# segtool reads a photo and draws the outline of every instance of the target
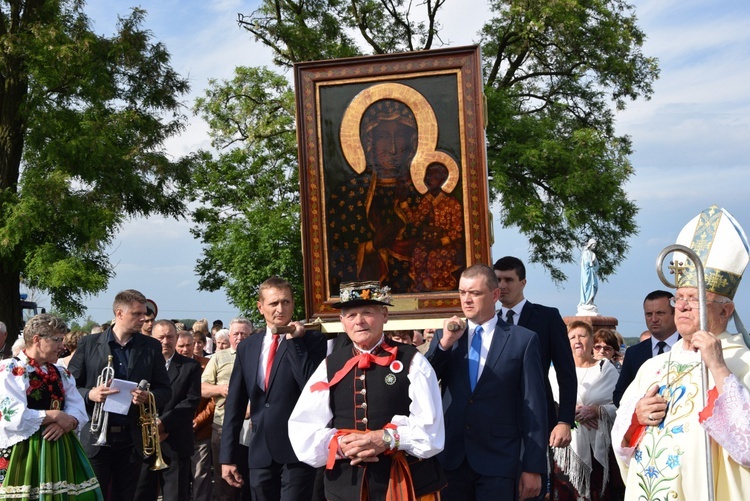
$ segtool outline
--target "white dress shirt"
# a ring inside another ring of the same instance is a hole
[[[431,365],[421,353],[416,353],[410,365],[408,374],[409,384],[408,395],[411,400],[408,416],[394,415],[390,422],[395,424],[400,438],[399,449],[419,458],[429,458],[443,450],[445,437],[442,402],[438,381]],[[300,461],[317,468],[325,465],[328,457],[328,444],[338,430],[328,427],[333,415],[330,405],[330,390],[311,391],[311,386],[319,382],[328,382],[326,360],[324,360],[307,382],[289,419],[289,430],[290,440],[295,453]]]
[[[664,353],[669,352],[673,346],[679,339],[679,334],[676,332],[663,341],[666,343],[663,350]],[[652,350],[652,356],[657,356],[659,348],[657,345],[659,341],[652,336],[651,338]]]
[[[477,375],[477,382],[481,376],[492,341],[497,323],[497,316],[494,316],[482,325],[483,330],[482,339],[482,344],[480,354],[479,365]],[[470,334],[468,340],[468,346],[470,350],[471,345],[477,325],[470,320],[468,322],[468,331]],[[453,349],[457,348],[458,343],[454,343]]]

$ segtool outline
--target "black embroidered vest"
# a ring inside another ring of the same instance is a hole
[[[411,362],[417,351],[415,347],[399,344],[395,362],[385,367],[372,363],[369,369],[362,370],[355,366],[336,386],[330,389],[330,403],[333,414],[333,427],[337,429],[355,429],[361,431],[379,430],[389,423],[394,415],[409,415],[409,407],[411,400],[408,395],[409,386],[408,373]],[[325,494],[328,501],[348,501],[359,499],[363,481],[366,474],[370,501],[384,500],[389,480],[391,463],[390,456],[380,455],[379,461],[352,467],[347,459],[337,460],[333,469],[326,471]],[[435,458],[421,459],[406,454],[412,476],[416,495],[421,496],[438,490],[446,484],[441,468]],[[353,347],[347,346],[333,352],[327,359],[328,380],[355,355]],[[376,356],[388,356],[387,352],[379,348],[372,353]],[[386,341],[391,347],[397,344]]]

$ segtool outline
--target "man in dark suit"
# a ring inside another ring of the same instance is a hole
[[[209,501],[213,500],[212,493],[213,475],[211,469],[212,460],[211,449],[212,424],[214,415],[215,405],[214,399],[202,397],[199,402],[193,421],[194,451],[191,457],[191,489],[193,501]],[[209,359],[205,357],[194,355],[194,340],[192,331],[180,331],[177,336],[176,352],[199,363],[202,372],[207,365]]]
[[[672,293],[664,290],[657,290],[648,294],[643,302],[644,314],[648,330],[651,334],[651,337],[627,349],[626,354],[618,380],[613,393],[613,403],[619,408],[620,401],[626,389],[634,379],[639,369],[644,362],[656,355],[670,351],[672,346],[681,338],[677,331],[674,317],[676,309],[670,305],[670,299],[674,297]]]
[[[304,385],[326,355],[326,339],[319,331],[305,332],[304,326],[298,322],[291,323],[294,305],[291,286],[287,281],[273,276],[260,285],[257,305],[267,324],[266,333],[253,335],[239,344],[234,367],[231,374],[224,418],[219,461],[222,465],[222,477],[232,486],[241,488],[245,480],[237,468],[240,433],[248,404],[250,404],[251,431],[248,446],[248,480],[254,501],[294,501],[311,496],[315,475],[315,469],[299,461],[293,451],[288,435],[288,420]],[[283,335],[271,333],[271,327],[285,327],[291,324],[295,327],[294,332]]]
[[[174,323],[163,318],[154,324],[151,333],[152,337],[160,342],[172,390],[172,396],[159,415],[158,430],[161,447],[165,462],[170,466],[166,469],[155,471],[150,468],[154,465],[156,453],[149,461],[143,463],[138,487],[136,493],[136,500],[156,500],[158,492],[157,483],[160,487],[163,501],[181,501],[189,498],[190,491],[191,465],[190,461],[194,448],[192,424],[194,414],[200,399],[200,384],[201,368],[199,362],[176,353],[177,332]]]
[[[108,362],[111,355],[115,378],[138,383],[143,380],[148,380],[158,409],[163,409],[172,393],[159,342],[140,333],[146,311],[146,297],[136,290],[127,290],[116,294],[113,307],[116,322],[101,334],[85,336],[79,341],[78,347],[69,364],[69,369],[85,402],[90,417],[96,403],[103,403],[109,395],[118,391],[109,388],[108,382],[99,385],[97,380]],[[95,444],[100,434],[91,432],[89,426],[84,427],[81,436],[81,442],[107,499],[133,501],[143,459],[143,450],[138,406],[148,401],[148,392],[137,389],[132,391],[131,405],[126,416],[110,413],[106,430],[107,436],[107,446],[99,446]]]
[[[438,457],[448,477],[448,486],[442,491],[442,499],[449,501],[515,499],[526,499],[539,495],[541,487],[541,474],[546,472],[547,428],[547,414],[538,335],[525,328],[507,324],[495,314],[495,304],[500,295],[497,278],[489,265],[475,264],[462,273],[459,284],[459,297],[468,325],[456,316],[446,320],[442,334],[435,337],[427,355],[445,389],[444,404],[446,435],[445,449]],[[461,324],[457,330],[448,330],[452,324]]]
[[[544,374],[548,375],[550,364],[554,364],[560,395],[559,407],[556,411],[549,378],[545,377],[545,390],[547,402],[549,445],[553,447],[565,447],[571,442],[571,428],[575,420],[575,412],[577,388],[576,372],[565,324],[558,310],[554,308],[532,303],[523,297],[526,283],[526,271],[523,262],[515,257],[507,256],[498,260],[494,265],[494,270],[499,282],[501,310],[501,316],[508,323],[522,326],[537,333],[540,344],[541,361]]]

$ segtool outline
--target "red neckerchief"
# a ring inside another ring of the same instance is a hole
[[[311,392],[320,391],[329,389],[337,384],[353,369],[355,365],[362,370],[366,370],[370,368],[373,363],[382,366],[389,366],[396,358],[397,348],[390,346],[384,342],[379,345],[387,355],[385,356],[376,356],[371,352],[367,353],[361,352],[347,361],[345,365],[334,375],[330,382],[325,382],[321,381],[316,383],[311,386]]]

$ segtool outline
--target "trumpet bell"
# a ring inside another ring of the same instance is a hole
[[[106,432],[102,431],[99,436],[96,442],[95,443],[96,446],[100,446],[100,447],[104,446],[108,446],[106,436]]]
[[[149,469],[152,471],[156,471],[163,470],[169,468],[169,466],[163,459],[161,455],[160,450],[156,458],[154,465]]]

